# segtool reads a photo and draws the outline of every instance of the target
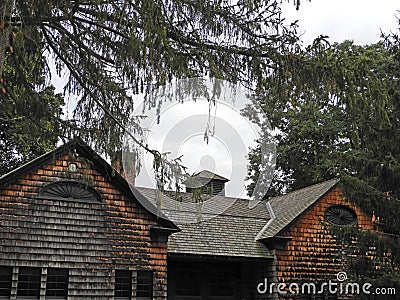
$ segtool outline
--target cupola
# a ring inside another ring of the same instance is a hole
[[[225,183],[230,180],[226,178],[207,170],[204,170],[188,178],[184,183],[186,187],[186,192],[190,193],[197,188],[201,188],[203,194],[218,195],[225,196]]]

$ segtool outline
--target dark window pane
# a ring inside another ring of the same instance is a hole
[[[0,297],[7,297],[7,299],[10,295],[11,288],[12,272],[12,267],[0,267]]]
[[[64,269],[48,268],[47,272],[46,291],[46,297],[50,298],[65,299],[67,298],[68,290],[68,270]]]
[[[136,296],[138,297],[142,297],[142,299],[152,299],[153,289],[153,275],[152,271],[137,271],[137,287]]]
[[[115,297],[130,299],[132,294],[132,278],[131,271],[127,270],[116,270],[115,273]]]
[[[19,270],[18,278],[17,293],[17,297],[24,296],[29,296],[35,298],[39,298],[40,289],[41,269],[39,268],[34,268],[20,267]]]

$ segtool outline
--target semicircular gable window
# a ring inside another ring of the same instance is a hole
[[[357,221],[357,215],[355,211],[354,210],[347,206],[341,205],[332,205],[328,207],[327,207],[324,214],[326,220],[333,225],[350,226],[354,225]]]
[[[95,202],[100,202],[101,198],[100,194],[93,188],[74,181],[59,181],[48,184],[41,189],[38,195],[40,198],[58,200],[70,200],[74,201]]]

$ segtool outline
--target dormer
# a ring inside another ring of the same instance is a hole
[[[226,178],[207,170],[204,170],[188,178],[185,182],[186,192],[191,193],[195,189],[201,187],[203,195],[204,194],[225,196],[225,183],[230,180]]]

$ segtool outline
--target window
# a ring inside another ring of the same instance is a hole
[[[355,212],[355,211],[348,207],[343,205],[332,205],[328,207],[327,207],[324,214],[326,220],[333,225],[350,226],[354,225],[357,221],[357,216]]]
[[[46,294],[46,298],[49,299],[65,299],[67,298],[68,290],[68,271],[69,270],[65,269],[47,268]]]
[[[118,299],[131,299],[132,293],[132,275],[131,271],[127,270],[116,270],[115,273],[115,298]]]
[[[0,267],[0,298],[8,299],[10,295],[11,289],[12,271],[12,267]]]
[[[34,299],[39,298],[40,291],[41,275],[41,269],[39,268],[20,267],[19,269],[17,289],[17,298],[24,297],[28,296],[34,298]]]
[[[152,299],[153,295],[153,273],[154,272],[145,270],[145,271],[141,270],[137,271],[137,286],[136,293],[137,299]]]
[[[16,292],[17,296],[17,299],[39,299],[41,287],[45,285],[46,299],[67,299],[68,289],[68,269],[47,268],[47,277],[42,275],[42,268],[24,267],[15,267],[13,271],[18,273],[17,281],[15,281],[16,286],[12,286],[13,267],[0,267],[0,299],[10,299],[10,295]]]
[[[100,194],[94,189],[91,187],[81,183],[72,181],[60,181],[56,182],[53,182],[43,187],[39,193],[39,197],[46,199],[61,200],[69,200],[91,202],[100,202],[101,198]]]

